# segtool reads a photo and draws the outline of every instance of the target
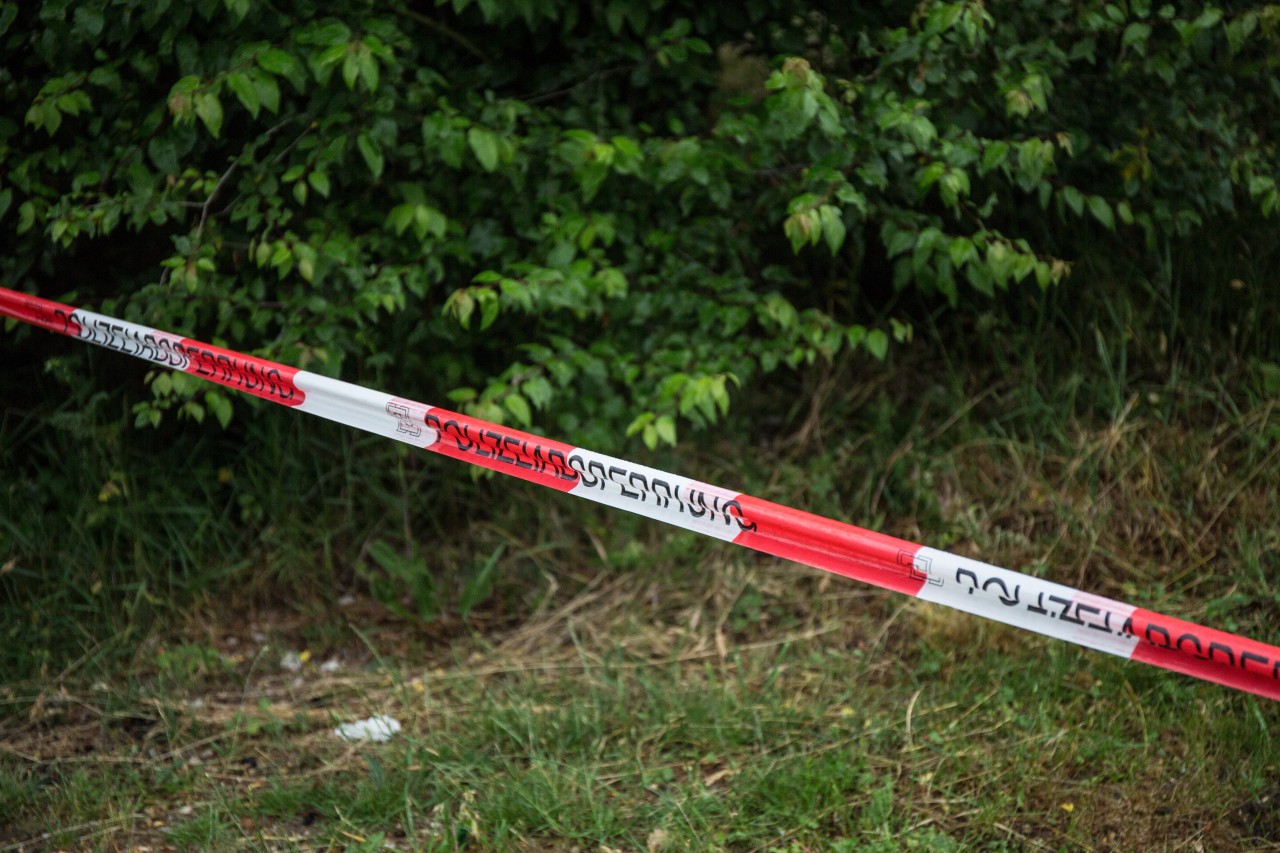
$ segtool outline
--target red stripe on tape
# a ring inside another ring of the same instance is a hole
[[[1280,701],[1280,649],[1242,637],[1138,608],[1133,611],[1127,631],[1140,639],[1130,658]]]
[[[29,324],[57,333],[74,337],[80,337],[81,327],[71,316],[74,309],[60,304],[0,287],[0,313]]]
[[[576,447],[437,408],[431,408],[424,414],[424,424],[438,434],[439,439],[427,448],[444,455],[566,492],[572,489],[579,482],[579,474],[569,465],[569,459]]]
[[[913,596],[918,593],[927,578],[914,567],[914,557],[920,545],[746,495],[739,495],[743,517],[756,527],[744,531],[734,538],[734,542],[763,552]]]
[[[305,394],[294,382],[298,369],[190,339],[184,338],[177,348],[189,361],[184,371],[289,407],[299,405],[305,400]]]

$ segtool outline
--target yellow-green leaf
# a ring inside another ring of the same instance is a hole
[[[497,135],[492,131],[479,127],[472,127],[468,132],[468,143],[477,160],[486,172],[492,172],[497,168],[499,155]]]

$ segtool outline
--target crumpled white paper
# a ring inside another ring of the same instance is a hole
[[[387,715],[379,715],[370,718],[340,725],[334,730],[334,734],[340,739],[348,741],[371,741],[377,743],[382,743],[387,741],[402,729],[399,721]]]

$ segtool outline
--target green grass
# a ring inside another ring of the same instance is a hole
[[[839,589],[829,609],[751,644],[730,643],[721,655],[711,627],[688,631],[683,648],[666,651],[679,620],[654,633],[636,632],[634,620],[662,620],[667,605],[646,605],[641,584],[628,583],[584,605],[577,618],[545,619],[535,632],[551,648],[526,659],[468,640],[468,663],[386,673],[359,666],[338,677],[307,668],[300,683],[274,672],[238,689],[231,683],[174,691],[133,706],[144,722],[126,727],[100,713],[93,695],[67,697],[43,721],[8,731],[7,743],[30,743],[43,759],[18,746],[4,754],[9,842],[55,827],[54,844],[86,849],[165,841],[184,849],[358,849],[380,834],[395,850],[542,849],[605,845],[618,849],[851,850],[1171,847],[1200,838],[1213,850],[1263,842],[1276,827],[1266,807],[1279,766],[1272,731],[1280,720],[1273,704],[1168,677],[1149,669],[996,628],[962,646],[944,646],[917,604],[897,618],[893,600]],[[345,746],[329,734],[334,719],[389,712],[407,724],[401,736],[383,745]],[[727,564],[719,570],[758,578],[766,611],[793,598],[784,566],[747,570]],[[50,734],[77,728],[105,742],[122,739],[109,753],[50,755]],[[732,598],[713,580],[674,592],[704,599],[732,613]]]
[[[986,850],[1277,849],[1280,845],[1280,705],[926,605],[515,483],[473,477],[460,465],[269,408],[226,436],[180,424],[168,438],[116,429],[110,412],[69,408],[52,432],[11,414],[0,427],[6,484],[1,522],[0,849],[367,850]],[[1244,359],[1221,347],[1179,357],[1172,346],[1191,320],[1137,302],[1085,322],[1044,306],[1028,326],[1060,346],[1036,346],[1006,312],[977,319],[973,337],[927,328],[923,345],[885,367],[840,364],[746,400],[754,430],[644,459],[654,465],[1275,643],[1279,621],[1280,397],[1264,348]],[[406,727],[386,745],[347,745],[332,736],[335,724],[390,712]],[[307,653],[299,674],[280,669],[286,651]],[[1256,324],[1239,333],[1257,342],[1270,333]]]

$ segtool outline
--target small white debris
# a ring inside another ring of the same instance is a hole
[[[341,670],[341,663],[336,657],[325,661],[319,665],[319,670],[323,673],[331,674]]]
[[[366,719],[341,725],[334,730],[334,734],[340,739],[348,741],[370,741],[378,743],[384,743],[401,730],[401,723],[394,718],[386,715],[379,715]]]
[[[338,599],[339,606],[346,607],[353,605],[356,600],[354,596],[349,594],[345,594]]]
[[[280,662],[280,667],[287,671],[296,673],[302,670],[303,661],[300,655],[296,652],[290,651],[283,656]]]
[[[203,710],[206,704],[204,699],[200,697],[192,698],[188,703],[188,707],[192,710]]]
[[[188,816],[194,813],[194,809],[192,805],[188,804],[183,806],[177,810],[177,814],[181,816]]]

